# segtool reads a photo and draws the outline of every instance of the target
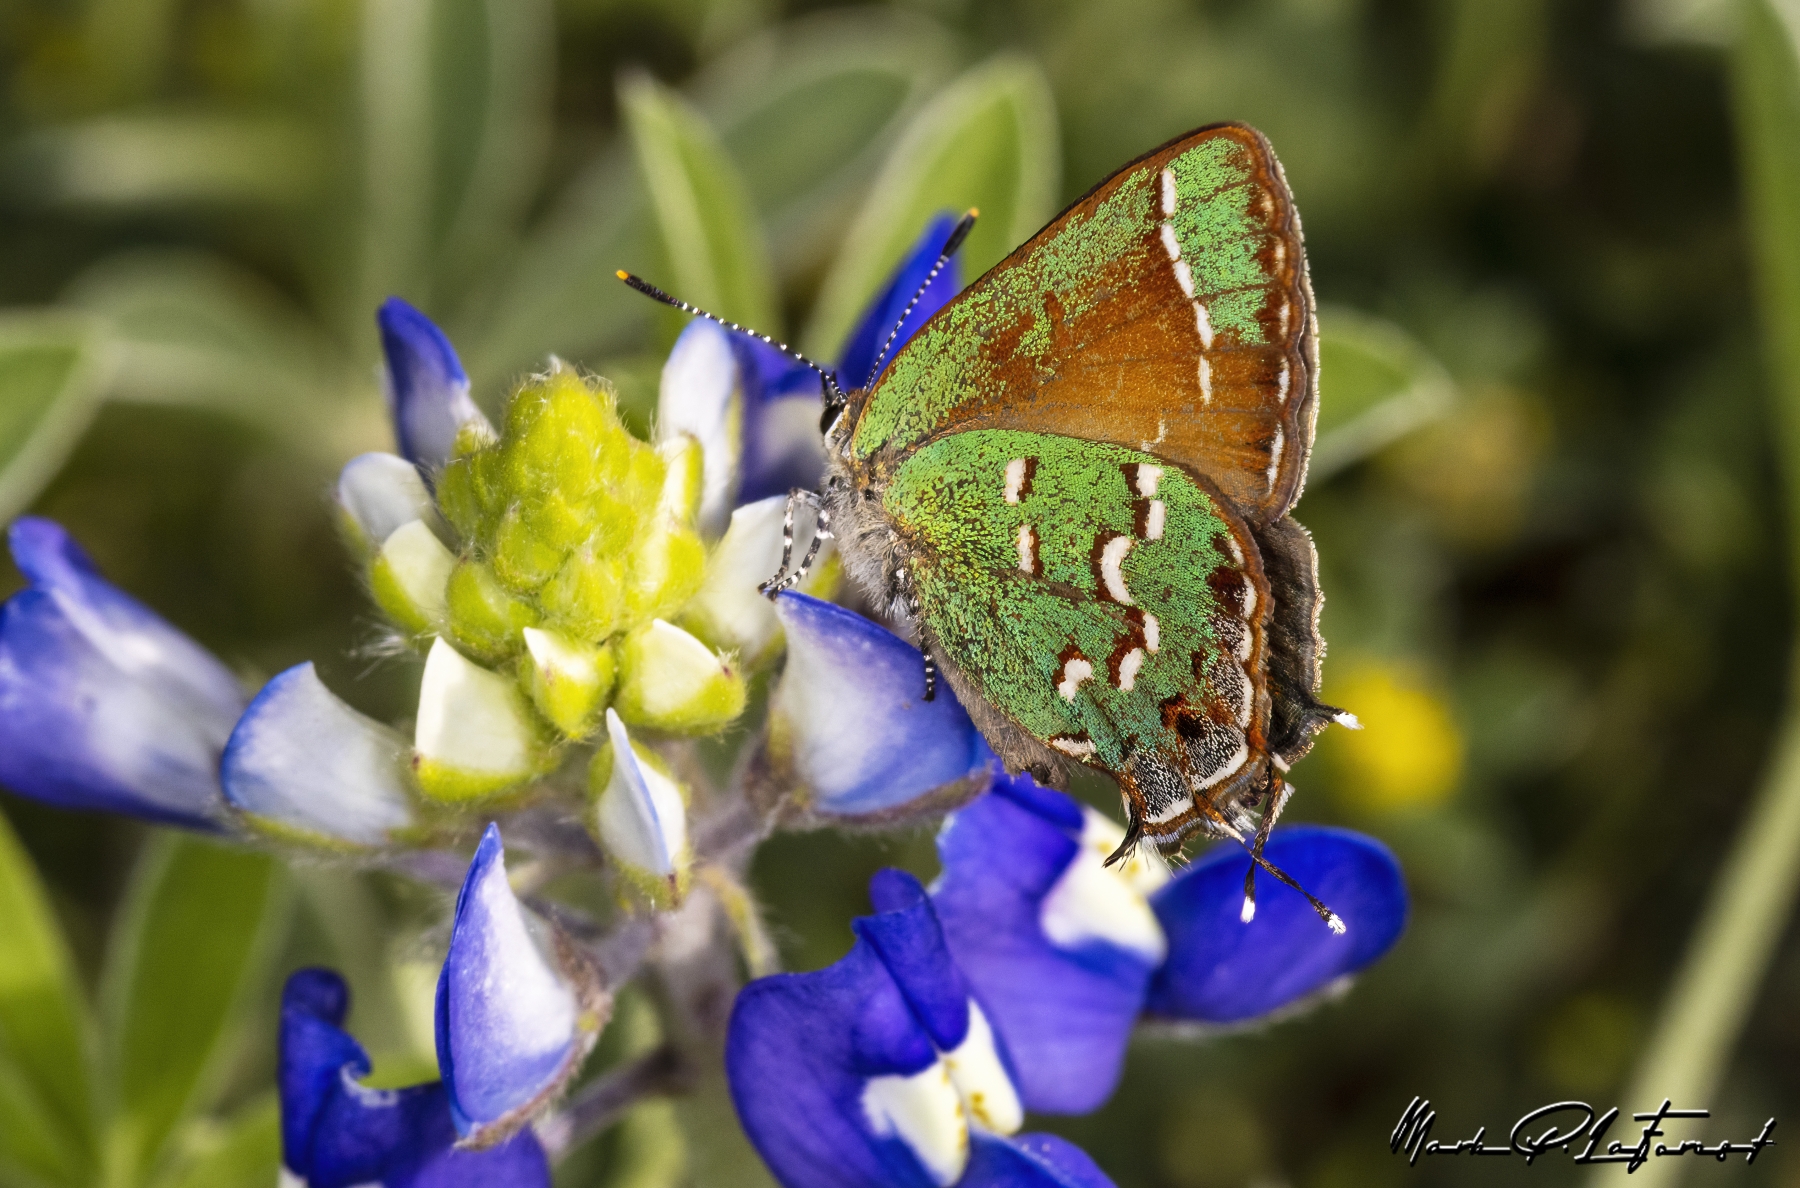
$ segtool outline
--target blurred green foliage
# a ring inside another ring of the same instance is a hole
[[[1413,1094],[1432,1096],[1452,1137],[1566,1095],[1618,1102],[1704,894],[1763,766],[1788,674],[1793,564],[1757,328],[1731,118],[1726,0],[1115,0],[936,0],[858,8],[763,0],[13,0],[0,17],[0,513],[28,507],[66,522],[110,575],[256,680],[306,658],[376,715],[407,714],[417,667],[359,658],[373,625],[332,533],[322,491],[344,458],[388,443],[375,376],[374,305],[398,292],[446,325],[487,405],[550,351],[612,377],[641,426],[675,322],[612,279],[624,267],[827,354],[927,213],[981,206],[966,262],[986,268],[1070,199],[1140,152],[1199,123],[1244,118],[1270,135],[1299,200],[1323,314],[1324,389],[1313,483],[1297,514],[1316,534],[1326,587],[1327,694],[1367,717],[1362,736],[1332,732],[1296,774],[1295,817],[1354,823],[1398,850],[1416,898],[1410,933],[1345,999],[1253,1035],[1141,1040],[1114,1102],[1090,1118],[1046,1122],[1082,1143],[1122,1186],[1574,1183],[1565,1163],[1445,1160],[1410,1171],[1387,1151],[1387,1134]],[[0,843],[0,1183],[268,1184],[273,1157],[272,1008],[280,974],[311,960],[343,967],[358,994],[352,1022],[390,1083],[428,1074],[436,895],[385,878],[296,869],[5,798],[25,850]],[[766,845],[754,871],[789,966],[811,968],[842,954],[877,865],[934,870],[930,838],[802,834]],[[564,1167],[572,1186],[759,1182],[705,1099],[683,1112],[647,1106]],[[1716,1099],[1717,1138],[1800,1109],[1799,944],[1786,937]],[[1740,1179],[1767,1184],[1800,1176],[1800,1158],[1779,1146]],[[615,1026],[600,1059],[634,1042]]]

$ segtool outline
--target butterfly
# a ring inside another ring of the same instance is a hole
[[[816,539],[835,537],[846,569],[883,608],[914,623],[926,658],[927,697],[940,671],[1008,769],[1060,787],[1075,763],[1116,779],[1130,820],[1118,859],[1144,840],[1173,855],[1193,836],[1230,837],[1259,854],[1289,790],[1283,776],[1339,711],[1317,699],[1323,646],[1316,556],[1310,536],[1288,513],[1303,490],[1317,404],[1316,321],[1298,214],[1280,165],[1263,135],[1230,122],[1191,131],[1123,166],[937,312],[861,386],[845,392],[828,373],[823,421],[829,463],[819,491],[794,494],[819,512]],[[772,594],[798,580],[790,535],[782,572],[764,588]],[[973,211],[947,244],[940,267],[972,225]]]

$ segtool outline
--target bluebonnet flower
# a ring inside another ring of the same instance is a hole
[[[425,315],[399,297],[390,297],[379,309],[377,319],[387,365],[384,374],[386,396],[400,454],[416,465],[429,482],[451,457],[464,426],[476,425],[490,438],[494,431],[470,396],[470,382],[448,338]]]
[[[761,979],[741,993],[728,1039],[727,1073],[745,1130],[786,1188],[820,1185],[968,1185],[1076,1182],[1016,1170],[993,1180],[981,1154],[1007,1145],[1026,1111],[1083,1114],[1101,1105],[1115,1088],[1129,1034],[1143,1014],[1210,1024],[1238,1023],[1282,1011],[1367,966],[1393,945],[1404,925],[1407,901],[1396,864],[1380,843],[1345,831],[1312,827],[1279,828],[1269,839],[1268,854],[1329,899],[1350,927],[1344,936],[1325,928],[1302,897],[1284,886],[1267,891],[1253,922],[1239,916],[1248,855],[1222,847],[1174,877],[1146,854],[1116,869],[1102,863],[1123,832],[1100,815],[1024,776],[998,779],[992,792],[952,816],[939,837],[943,872],[929,896],[901,871],[882,871],[870,886],[877,915],[856,921],[857,944],[846,958],[822,971]]]
[[[30,584],[0,607],[0,783],[16,792],[64,808],[107,810],[161,822],[206,829],[218,827],[226,813],[216,770],[220,753],[246,700],[237,680],[219,660],[146,607],[106,582],[87,556],[57,523],[27,516],[12,524],[8,537],[14,562]]]
[[[329,692],[309,661],[277,675],[258,693],[235,726],[219,765],[224,795],[246,823],[277,838],[330,848],[377,848],[399,841],[417,824],[412,795],[406,773],[410,749],[401,734],[353,709]]]
[[[1126,863],[1103,865],[1124,834],[1116,823],[1023,775],[997,779],[991,792],[949,818],[938,840],[943,872],[932,892],[948,943],[976,996],[985,1003],[1013,1058],[1028,1104],[1047,1113],[1086,1113],[1101,1104],[1116,1086],[1130,1032],[1142,1015],[1214,1026],[1236,1025],[1277,1013],[1370,965],[1394,944],[1404,927],[1409,904],[1397,862],[1381,843],[1350,831],[1312,826],[1278,827],[1264,853],[1327,903],[1349,926],[1342,936],[1325,927],[1302,896],[1282,884],[1264,885],[1253,921],[1240,919],[1249,856],[1241,847],[1221,844],[1173,876],[1144,846]]]
[[[436,1028],[438,1059],[450,1094],[450,1112],[456,1131],[473,1145],[487,1146],[514,1134],[558,1095],[592,1048],[606,1017],[607,1005],[593,974],[558,935],[536,936],[507,880],[500,830],[490,823],[478,847],[457,900],[449,951],[437,985]],[[555,965],[544,954],[550,947]]]
[[[307,1188],[339,1188],[378,1184],[385,1188],[481,1188],[491,1184],[513,1188],[549,1188],[551,1178],[544,1150],[528,1130],[493,1148],[477,1151],[456,1148],[449,1093],[441,1081],[393,1090],[370,1089],[360,1082],[372,1069],[363,1048],[341,1028],[349,1007],[349,991],[341,976],[322,968],[296,971],[286,982],[281,1007],[278,1078],[281,1102],[283,1183],[297,1182]]]
[[[996,759],[964,710],[948,692],[926,702],[923,657],[919,650],[876,623],[840,606],[786,591],[775,602],[787,638],[788,662],[770,703],[768,729],[752,773],[752,792],[771,804],[781,796],[783,811],[819,822],[875,824],[940,812],[979,793],[988,784]]]
[[[913,876],[887,869],[870,883],[876,915],[855,921],[856,943],[846,957],[823,971],[760,978],[740,992],[727,1034],[726,1071],[734,1104],[748,1137],[785,1188],[1042,1188],[1108,1185],[1109,1181],[1079,1149],[1052,1135],[1017,1135],[1026,1109],[1010,1059],[950,951],[933,905]]]

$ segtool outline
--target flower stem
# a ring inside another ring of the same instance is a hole
[[[688,1091],[693,1081],[693,1072],[676,1047],[665,1044],[596,1078],[572,1098],[557,1113],[538,1124],[537,1133],[552,1162],[620,1119],[632,1106],[649,1097],[674,1095]]]

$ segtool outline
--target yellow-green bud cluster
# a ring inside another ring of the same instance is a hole
[[[512,395],[497,439],[483,422],[465,426],[437,483],[437,506],[458,544],[449,547],[421,520],[393,534],[371,563],[371,588],[394,622],[415,636],[440,635],[464,654],[491,668],[515,674],[522,693],[562,738],[591,736],[609,703],[631,724],[694,734],[715,729],[742,713],[744,682],[731,664],[668,624],[703,582],[707,552],[694,526],[702,471],[699,445],[687,437],[657,448],[634,437],[619,420],[612,386],[555,362],[548,373],[528,379]],[[667,637],[673,631],[693,646],[684,650]]]

